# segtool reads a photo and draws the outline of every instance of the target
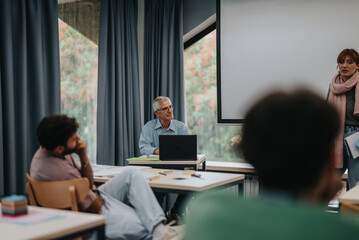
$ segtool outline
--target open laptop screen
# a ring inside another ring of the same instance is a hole
[[[159,159],[162,160],[197,160],[197,135],[159,135],[159,146],[160,152]]]

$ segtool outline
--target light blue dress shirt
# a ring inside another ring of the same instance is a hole
[[[140,151],[142,155],[146,155],[153,154],[156,148],[159,148],[159,135],[187,135],[189,134],[187,126],[183,123],[177,120],[171,120],[171,122],[167,130],[165,131],[162,126],[160,120],[157,118],[146,123],[142,130],[140,137],[139,144]]]

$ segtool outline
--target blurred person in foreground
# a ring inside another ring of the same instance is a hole
[[[256,199],[244,199],[240,197],[227,194],[213,193],[199,197],[191,206],[189,218],[187,220],[187,231],[186,240],[217,239],[351,239],[355,236],[359,236],[359,222],[331,213],[326,212],[327,203],[336,195],[341,188],[341,183],[337,172],[334,166],[333,147],[335,138],[339,130],[339,117],[337,111],[323,99],[315,94],[306,90],[297,90],[293,92],[274,92],[264,97],[251,108],[245,116],[242,139],[239,146],[246,160],[254,166],[257,172],[260,186],[260,196]]]

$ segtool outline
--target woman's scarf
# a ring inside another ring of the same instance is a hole
[[[359,86],[358,88],[359,81],[359,72],[356,72],[351,78],[344,82],[340,74],[336,74],[333,78],[330,85],[330,89],[328,98],[328,102],[334,105],[334,106],[338,111],[340,118],[340,130],[335,140],[334,153],[335,168],[343,168],[343,144],[344,130],[346,107],[346,93],[350,90],[356,85],[355,94],[354,115],[359,116]]]

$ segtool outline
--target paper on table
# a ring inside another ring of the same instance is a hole
[[[143,155],[138,158],[159,158],[159,155],[154,155],[148,154],[150,155]]]
[[[52,211],[29,211],[28,214],[20,216],[16,216],[16,217],[0,215],[0,222],[5,222],[18,224],[23,225],[29,225],[38,223],[44,221],[52,220],[65,217],[66,216],[61,215],[56,212]]]
[[[93,172],[99,171],[112,168],[114,166],[107,165],[103,165],[91,164],[91,165]]]
[[[93,176],[96,177],[112,177],[121,173],[123,168],[117,167],[111,167],[109,168],[105,168],[101,170],[99,170],[93,171]]]
[[[151,180],[149,181],[155,180],[160,178],[160,175],[152,172],[142,172],[143,175],[146,179]]]
[[[359,132],[355,132],[357,133],[354,133],[349,136],[344,138],[346,144],[353,159],[359,157],[359,149],[356,144],[359,138]]]

